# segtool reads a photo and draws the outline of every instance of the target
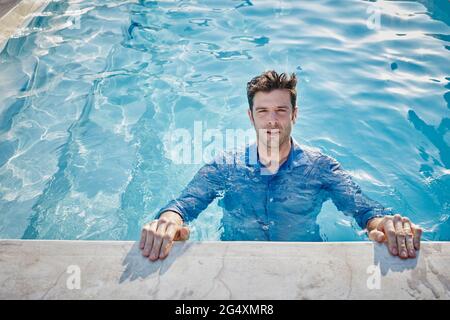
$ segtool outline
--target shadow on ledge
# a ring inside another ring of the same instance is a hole
[[[394,272],[402,272],[407,270],[416,269],[421,250],[416,251],[416,258],[402,259],[397,256],[392,256],[389,252],[386,244],[382,244],[374,243],[374,264],[375,266],[379,265],[381,273],[384,277],[389,271]]]
[[[143,279],[159,271],[160,276],[161,275],[165,274],[175,260],[185,253],[193,244],[192,242],[180,241],[182,242],[175,242],[168,256],[163,260],[150,261],[148,258],[143,256],[139,247],[139,240],[133,244],[133,245],[122,263],[126,267],[120,278],[119,283],[123,283],[127,278],[131,281],[138,279]]]

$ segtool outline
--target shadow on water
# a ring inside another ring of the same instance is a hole
[[[187,251],[193,244],[193,242],[188,242],[184,241],[175,243],[167,258],[163,260],[151,261],[147,258],[143,256],[139,247],[139,241],[136,241],[121,264],[126,267],[120,278],[119,283],[122,283],[128,279],[129,281],[133,281],[137,279],[144,279],[153,274],[158,273],[163,276],[170,268],[175,261],[177,259]]]
[[[394,272],[402,272],[406,270],[411,270],[416,268],[418,260],[420,256],[420,250],[416,252],[416,258],[412,259],[402,259],[397,256],[392,256],[389,252],[387,246],[383,244],[374,243],[374,261],[373,265],[379,265],[381,275],[385,276],[389,271]]]
[[[420,149],[422,158],[426,162],[421,165],[420,171],[424,176],[428,178],[430,191],[435,195],[443,209],[442,219],[438,225],[435,233],[434,240],[438,241],[443,240],[448,240],[449,235],[448,226],[450,222],[448,218],[448,210],[444,209],[448,207],[449,203],[448,192],[450,189],[450,174],[447,173],[450,168],[450,147],[447,137],[450,130],[450,118],[444,117],[438,126],[431,125],[426,122],[413,110],[408,110],[408,119],[412,124],[416,130],[422,133],[424,137],[430,141],[439,152],[440,162],[429,155],[424,149]],[[447,91],[444,96],[447,106],[450,110],[450,91]],[[441,172],[434,172],[434,167],[442,167]],[[450,89],[450,81],[445,86],[446,89]],[[433,164],[429,163],[431,157]],[[445,79],[450,80],[450,76]]]
[[[439,173],[433,175],[433,166],[445,168],[444,172],[450,168],[450,148],[448,139],[446,138],[450,129],[450,119],[447,117],[443,117],[439,125],[435,126],[429,124],[424,120],[412,109],[408,111],[407,119],[411,122],[415,129],[423,134],[434,146],[439,151],[440,163],[437,159],[433,159],[435,165],[426,164],[422,164],[420,170],[427,178],[431,180],[430,187],[433,194],[435,194],[442,208],[447,208],[449,204],[448,197],[448,190],[450,190],[450,176],[447,172],[443,174]],[[427,8],[427,13],[433,20],[440,21],[450,26],[450,1],[416,0]],[[442,219],[437,226],[434,241],[448,240],[450,235],[449,230],[450,219],[448,219],[448,210],[444,209]],[[444,87],[447,89],[443,96],[448,109],[450,109],[450,77],[446,77],[447,82]],[[449,34],[428,34],[442,41],[445,49],[450,50],[450,46],[446,45],[449,39]],[[431,156],[421,150],[425,161]]]

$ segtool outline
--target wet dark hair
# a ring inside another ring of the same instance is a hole
[[[296,104],[297,93],[296,89],[297,79],[295,73],[291,74],[290,78],[284,73],[278,74],[275,70],[271,70],[262,73],[261,75],[255,77],[247,83],[247,95],[250,111],[253,107],[253,100],[255,95],[258,91],[269,92],[276,89],[287,89],[290,91],[291,101],[292,107],[295,108]]]

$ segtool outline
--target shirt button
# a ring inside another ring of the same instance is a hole
[[[274,202],[272,201],[275,199],[271,198],[269,200],[270,202]]]

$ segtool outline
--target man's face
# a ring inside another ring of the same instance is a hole
[[[264,92],[260,91],[255,94],[253,102],[253,112],[249,110],[248,113],[251,121],[256,131],[258,138],[258,143],[262,143],[265,147],[277,147],[274,142],[279,141],[280,146],[289,141],[293,124],[295,123],[297,115],[297,107],[293,108],[289,90],[285,89],[276,89],[269,92]]]

